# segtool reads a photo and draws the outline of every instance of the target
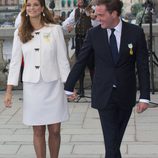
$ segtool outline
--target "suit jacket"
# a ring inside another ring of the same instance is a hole
[[[19,38],[18,33],[18,29],[15,31],[14,36],[12,55],[12,57],[9,70],[8,80],[8,84],[13,85],[18,85],[18,81],[21,64],[22,55],[24,59],[24,63],[23,80],[24,82],[28,82],[37,83],[39,80],[41,75],[43,79],[43,80],[47,82],[53,81],[59,79],[63,82],[65,82],[69,73],[70,68],[69,67],[69,63],[67,57],[67,51],[61,27],[57,25],[50,24],[37,31],[34,31],[32,35],[34,36],[31,40],[26,43],[22,43]]]
[[[95,71],[93,83],[92,88],[92,107],[99,109],[102,109],[106,107],[108,101],[112,91],[114,83],[117,87],[118,96],[120,103],[126,107],[126,108],[130,108],[134,106],[136,102],[136,66],[138,75],[140,91],[140,99],[150,99],[150,87],[149,76],[148,57],[148,53],[144,33],[142,29],[135,25],[130,24],[123,21],[122,27],[122,31],[120,47],[118,63],[114,64],[109,44],[108,40],[107,31],[106,29],[102,29],[100,25],[88,31],[87,36],[84,43],[78,58],[78,60],[74,66],[69,76],[65,85],[65,90],[69,91],[73,91],[74,86],[85,66],[89,55],[94,52],[95,60]]]

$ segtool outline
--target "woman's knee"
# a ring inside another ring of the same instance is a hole
[[[45,134],[46,127],[42,125],[43,126],[33,126],[34,135],[38,137],[42,137],[46,135]]]
[[[52,136],[59,137],[60,135],[60,123],[55,124],[49,125],[48,126],[49,135]]]

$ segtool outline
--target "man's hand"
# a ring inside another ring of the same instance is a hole
[[[68,101],[73,101],[77,98],[77,94],[76,90],[74,90],[72,95],[67,95]]]
[[[137,105],[136,109],[137,113],[141,113],[145,111],[149,106],[149,104],[147,103],[141,102],[140,101]]]
[[[7,93],[7,91],[4,97],[4,101],[5,107],[10,108],[11,108],[12,102],[12,93]]]

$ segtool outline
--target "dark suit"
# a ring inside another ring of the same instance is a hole
[[[150,99],[150,87],[149,76],[148,57],[148,53],[144,33],[142,29],[137,26],[124,22],[122,24],[122,31],[120,47],[118,63],[114,64],[108,40],[107,31],[106,29],[102,29],[100,25],[88,31],[87,36],[80,53],[78,60],[74,66],[69,76],[65,85],[65,90],[73,91],[76,82],[80,74],[84,69],[88,57],[93,51],[95,58],[95,72],[93,81],[92,92],[92,107],[98,109],[100,117],[103,130],[104,138],[106,146],[106,158],[122,158],[119,150],[124,132],[132,111],[132,107],[136,104],[136,65],[137,69],[140,91],[140,99]],[[130,51],[129,44],[132,44],[132,54]],[[116,88],[112,88],[115,83]]]

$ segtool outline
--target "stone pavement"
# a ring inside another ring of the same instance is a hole
[[[97,111],[91,108],[89,103],[69,103],[70,111],[70,119],[62,124],[61,134],[62,142],[61,140],[60,158],[104,158],[104,149],[102,133]],[[2,90],[0,93],[0,158],[35,158],[34,148],[32,142],[32,128],[26,126],[21,123],[22,117],[22,99],[22,91],[14,91],[13,106],[10,110],[3,107],[3,97],[4,93]],[[158,108],[154,108],[153,106],[141,114],[137,114],[134,109],[121,146],[121,151],[123,155],[123,158],[158,158]],[[151,96],[153,102],[158,102],[158,93]],[[47,158],[49,158],[49,154],[47,149]],[[84,101],[83,97],[80,101]]]

